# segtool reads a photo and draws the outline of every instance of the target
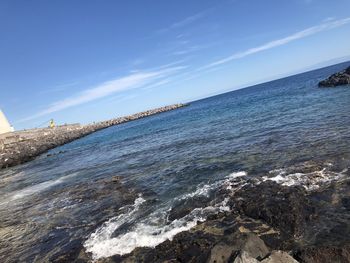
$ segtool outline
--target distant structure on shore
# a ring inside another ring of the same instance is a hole
[[[14,129],[9,123],[6,117],[0,108],[0,134],[1,134],[14,131]]]

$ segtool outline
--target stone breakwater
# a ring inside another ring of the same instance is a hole
[[[59,126],[53,128],[33,129],[4,134],[0,135],[0,169],[17,165],[31,160],[43,153],[51,149],[88,135],[99,130],[107,128],[111,126],[120,124],[168,111],[174,110],[188,105],[186,104],[175,104],[150,110],[123,117],[116,118],[111,120],[85,125],[76,124]]]

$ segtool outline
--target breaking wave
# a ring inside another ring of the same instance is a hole
[[[318,189],[322,186],[326,184],[331,182],[340,180],[345,177],[346,169],[340,172],[336,172],[330,171],[326,168],[321,169],[323,170],[314,171],[306,173],[299,172],[295,173],[288,173],[288,169],[284,169],[274,170],[270,172],[270,176],[266,176],[262,177],[262,181],[273,181],[284,186],[300,186],[304,187],[307,191],[313,191]]]
[[[224,200],[213,205],[201,208],[195,208],[188,214],[180,219],[176,219],[170,222],[167,220],[171,205],[159,209],[148,216],[135,225],[130,231],[117,236],[113,236],[116,230],[128,222],[135,220],[142,204],[147,201],[140,196],[136,199],[134,204],[124,213],[111,219],[93,233],[90,236],[84,245],[86,251],[91,253],[94,260],[119,254],[120,255],[128,254],[138,247],[154,247],[167,240],[171,240],[177,234],[181,232],[186,231],[196,226],[200,222],[204,222],[208,216],[217,213],[230,210],[228,204],[229,198],[225,198]],[[244,171],[231,174],[224,179],[214,183],[202,186],[195,191],[191,193],[183,195],[174,199],[174,202],[198,196],[209,196],[210,191],[214,190],[221,186],[229,187],[236,178],[242,177],[247,175]]]
[[[191,212],[181,218],[170,221],[168,219],[170,212],[175,205],[184,200],[201,196],[206,197],[210,197],[219,189],[223,189],[228,190],[227,194],[232,194],[245,185],[249,183],[246,172],[235,172],[218,181],[211,184],[206,184],[198,186],[196,190],[192,192],[184,194],[175,198],[169,203],[158,209],[149,215],[141,219],[140,212],[141,205],[147,201],[140,196],[137,198],[132,206],[124,207],[125,212],[113,218],[106,222],[92,234],[86,241],[84,245],[86,251],[92,253],[93,260],[116,255],[124,255],[129,253],[138,247],[154,247],[167,240],[172,240],[175,235],[181,232],[186,231],[194,227],[200,222],[204,222],[208,216],[226,211],[230,211],[228,204],[230,197],[221,197],[221,201],[215,200],[215,204],[211,204],[205,207],[194,207]],[[307,190],[315,190],[325,183],[340,179],[344,176],[345,170],[340,173],[331,172],[326,169],[305,173],[289,173],[288,169],[275,170],[270,172],[269,176],[260,177],[250,181],[258,186],[261,182],[270,180],[285,186],[301,185]],[[130,222],[137,222],[134,226],[130,228],[125,232],[117,230]],[[115,235],[116,231],[121,234]]]

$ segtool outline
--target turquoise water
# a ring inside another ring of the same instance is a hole
[[[33,261],[52,260],[68,253],[74,257],[84,248],[96,259],[101,257],[127,253],[136,247],[144,245],[153,246],[205,219],[208,214],[225,210],[224,196],[217,196],[215,192],[218,186],[242,177],[262,177],[272,171],[298,167],[311,162],[320,170],[330,166],[337,172],[347,168],[350,160],[350,87],[326,88],[317,88],[318,81],[346,67],[350,62],[337,65],[193,102],[187,107],[106,129],[50,151],[50,156],[44,155],[29,163],[0,171],[0,256],[1,262],[21,260]],[[123,198],[123,190],[106,187],[113,175],[121,178],[123,189],[134,194],[128,199]],[[176,220],[169,218],[170,210],[179,205],[187,206],[189,212]],[[196,202],[188,201],[196,197]]]

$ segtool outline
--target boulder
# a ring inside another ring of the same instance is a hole
[[[241,252],[240,252],[236,258],[235,257],[234,263],[258,263],[259,261],[249,255],[247,252],[243,251]]]
[[[240,254],[236,257],[241,257],[242,261],[247,255],[255,260],[256,259],[261,259],[265,257],[269,254],[269,250],[265,244],[264,241],[259,238],[256,234],[252,233],[246,233],[236,232],[230,237],[231,241],[224,243],[220,243],[214,246],[211,250],[210,256],[208,262],[210,263],[229,262],[229,258],[230,259],[234,258],[234,255]]]
[[[215,245],[211,251],[210,258],[209,256],[208,263],[224,263],[229,262],[230,258],[234,257],[233,256],[233,247],[226,244],[217,244],[219,245]]]

